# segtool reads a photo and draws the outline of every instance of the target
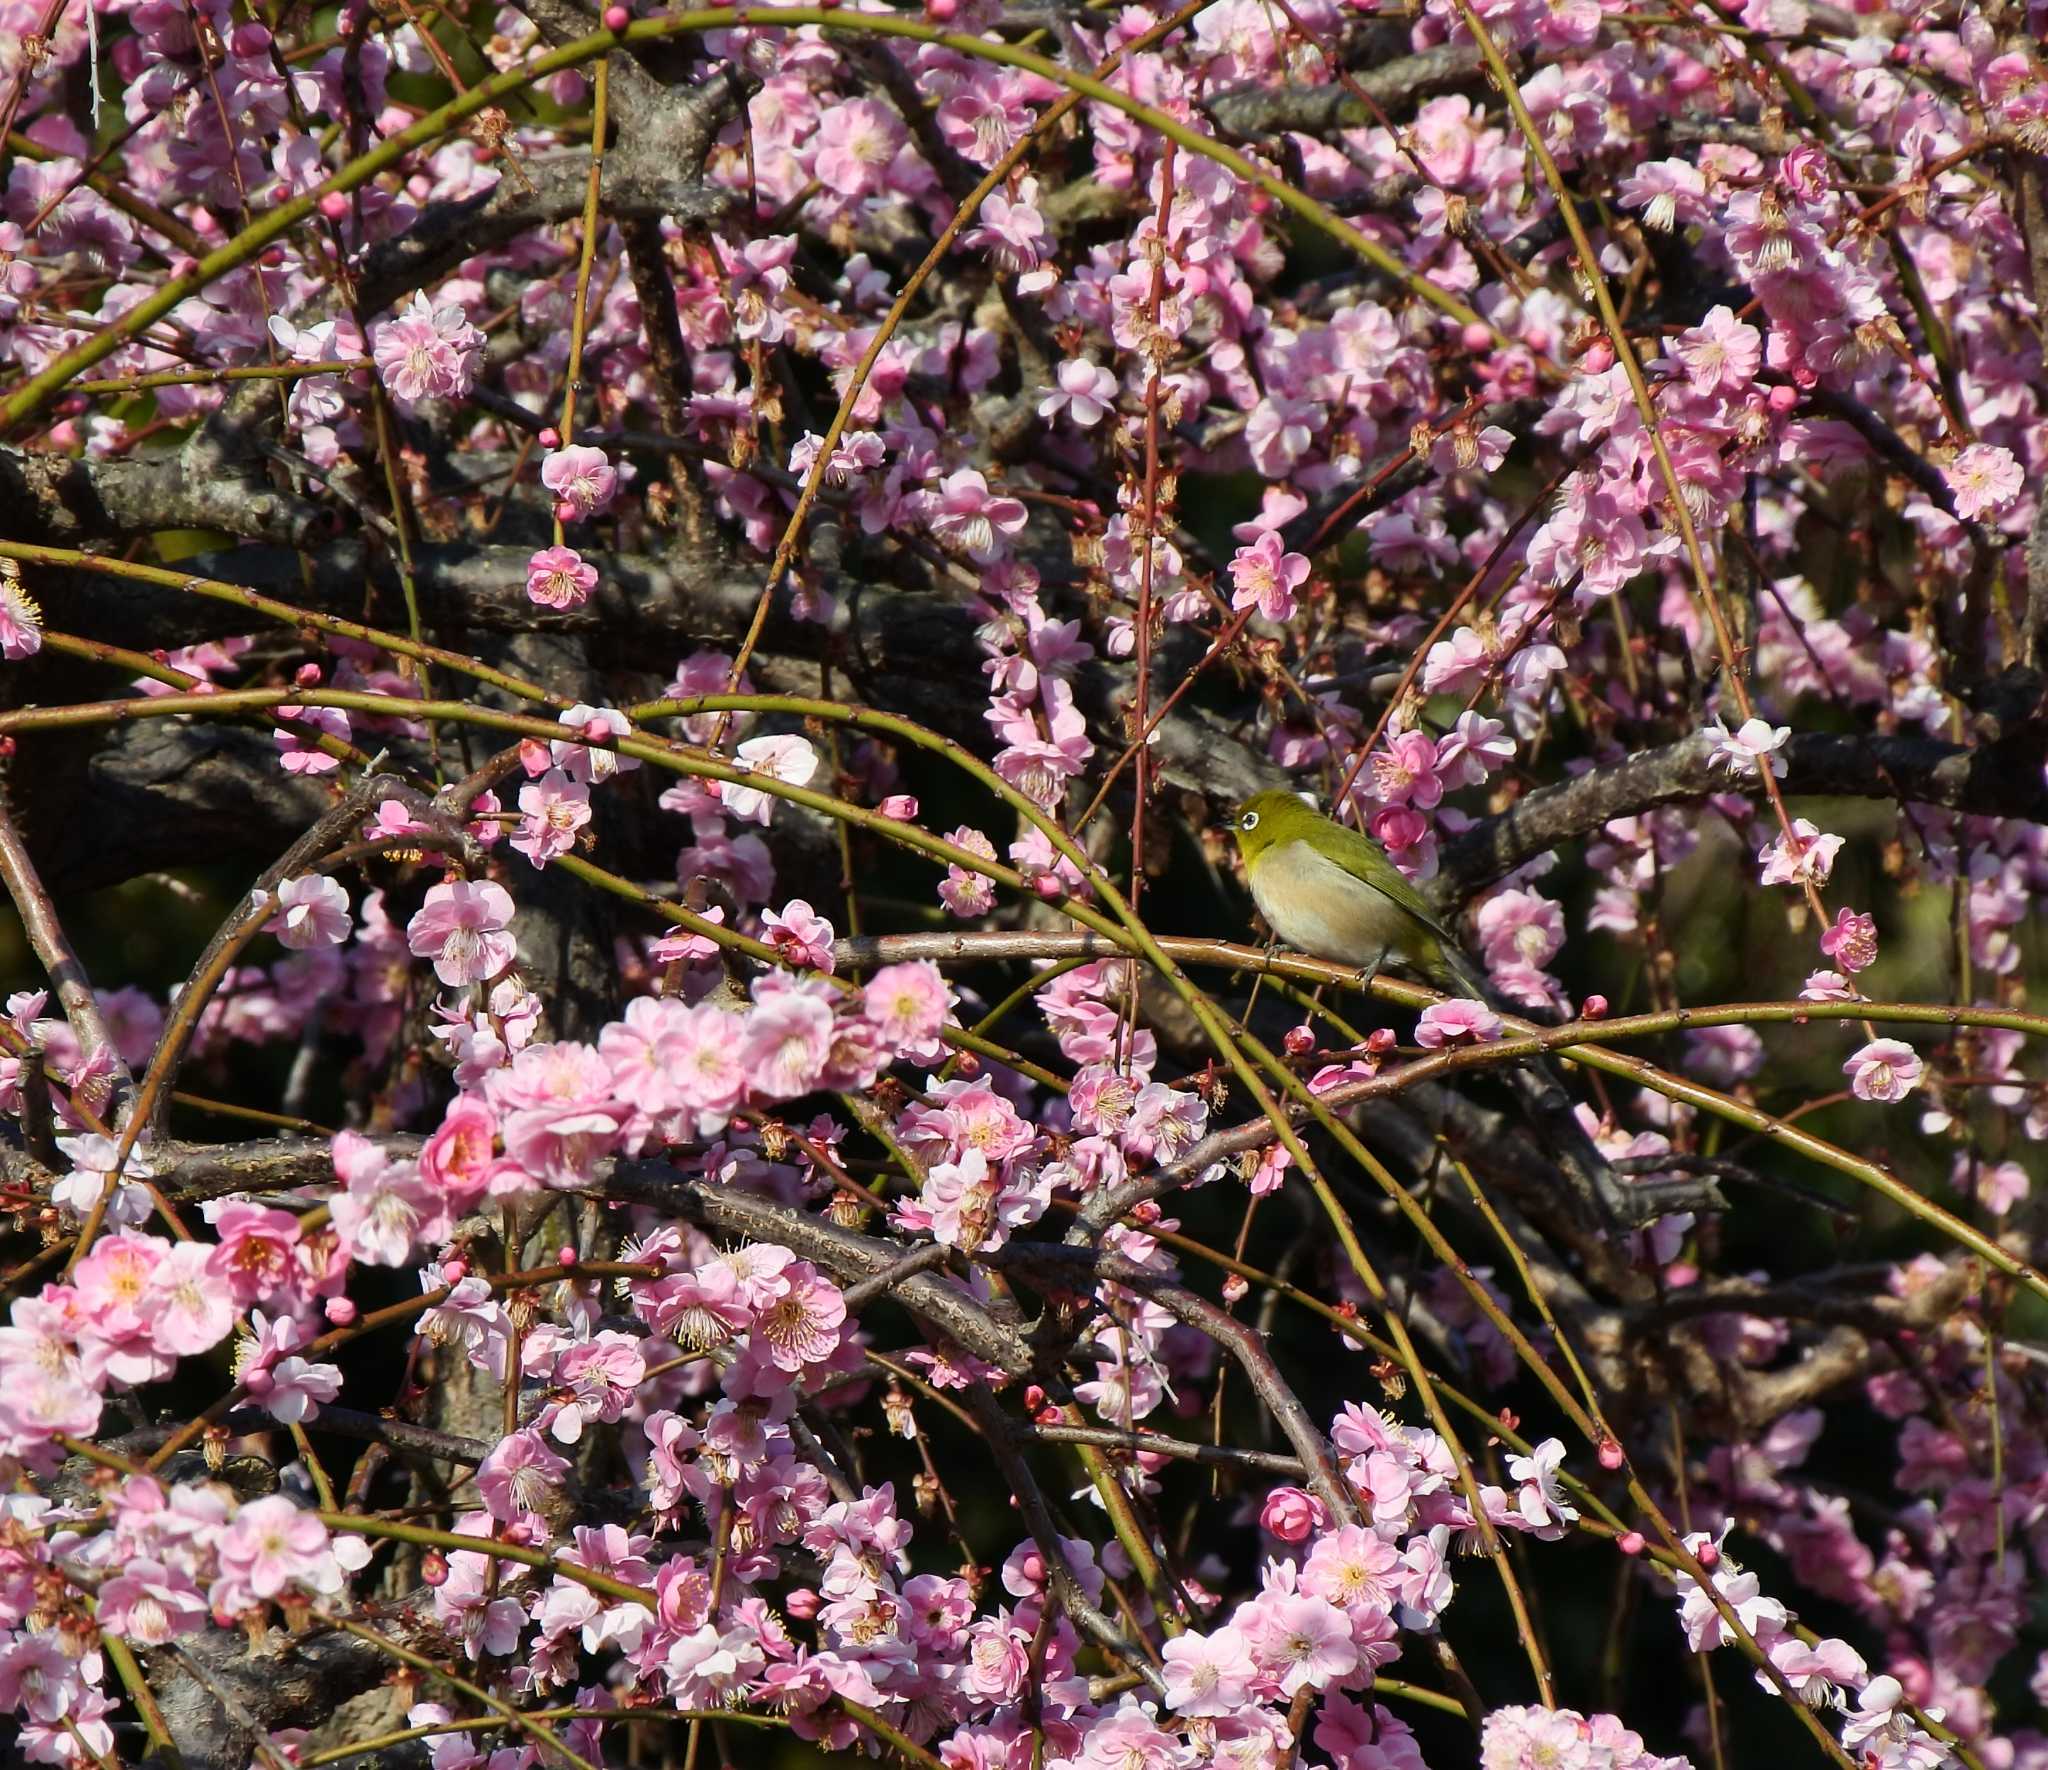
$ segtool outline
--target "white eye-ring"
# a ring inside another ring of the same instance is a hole
[[[1260,820],[1260,814],[1255,811],[1247,811],[1241,817],[1239,827],[1242,831],[1249,833],[1255,830]]]

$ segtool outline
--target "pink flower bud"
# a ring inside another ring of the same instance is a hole
[[[961,1051],[956,1054],[955,1062],[958,1073],[965,1078],[972,1079],[981,1073],[982,1065],[979,1056],[971,1051]]]
[[[1221,1289],[1224,1302],[1233,1304],[1242,1300],[1249,1292],[1249,1283],[1241,1274],[1231,1273],[1224,1279]]]
[[[430,1549],[421,1557],[420,1572],[422,1580],[427,1586],[436,1588],[445,1583],[450,1572],[445,1556],[437,1549]]]
[[[566,1268],[573,1268],[577,1263],[578,1257],[577,1250],[572,1246],[565,1245],[558,1250],[557,1261],[560,1266]]]
[[[1314,1049],[1315,1041],[1313,1030],[1306,1022],[1289,1028],[1283,1039],[1284,1050],[1291,1056],[1301,1056]]]
[[[1035,1414],[1046,1402],[1045,1392],[1038,1384],[1027,1385],[1024,1395],[1024,1402],[1027,1412]]]
[[[1064,887],[1056,874],[1048,872],[1039,874],[1033,882],[1036,893],[1042,898],[1049,900],[1056,899],[1064,894]]]
[[[1617,1546],[1623,1554],[1633,1557],[1642,1555],[1646,1546],[1642,1533],[1632,1530],[1625,1533],[1617,1539]]]
[[[326,1299],[323,1308],[324,1317],[332,1326],[343,1327],[351,1325],[357,1318],[358,1312],[357,1305],[349,1298],[342,1296],[334,1296]]]
[[[950,22],[957,15],[957,0],[926,0],[926,9],[929,17],[941,23]]]
[[[1626,1460],[1624,1451],[1618,1442],[1611,1438],[1604,1438],[1598,1446],[1597,1459],[1602,1468],[1611,1472],[1622,1468]]]
[[[560,448],[561,440],[559,431],[554,426],[546,426],[538,432],[536,440],[541,447],[548,450]]]
[[[1493,344],[1492,334],[1485,324],[1475,321],[1464,326],[1461,336],[1462,347],[1468,352],[1477,353],[1487,351]]]
[[[1604,1018],[1609,1009],[1608,999],[1603,995],[1593,994],[1586,997],[1581,1010],[1581,1017],[1588,1020]]]
[[[799,1587],[788,1592],[784,1599],[784,1608],[790,1617],[799,1621],[807,1621],[815,1617],[821,1606],[819,1594],[813,1589]]]
[[[466,1261],[459,1259],[451,1259],[442,1263],[441,1276],[444,1282],[452,1286],[459,1283],[467,1274],[469,1269]]]
[[[911,822],[917,817],[919,801],[913,796],[905,794],[895,794],[883,799],[878,808],[881,815],[894,821]]]
[[[1717,1544],[1710,1541],[1701,1545],[1696,1554],[1696,1558],[1702,1568],[1710,1570],[1716,1566],[1722,1557]]]
[[[1267,1533],[1284,1542],[1300,1543],[1328,1521],[1322,1503],[1302,1488],[1280,1487],[1270,1493],[1262,1509],[1260,1520],[1261,1526]]]
[[[565,499],[556,501],[553,511],[555,520],[566,524],[578,520],[578,507],[571,501]]]
[[[351,207],[349,196],[340,192],[329,192],[319,200],[318,208],[322,216],[330,222],[338,223],[348,219]]]
[[[602,17],[605,28],[615,34],[624,32],[631,22],[631,14],[624,5],[613,5],[605,8]]]
[[[1043,1425],[1056,1425],[1062,1422],[1061,1409],[1057,1405],[1048,1404],[1038,1410],[1034,1417],[1036,1423]]]
[[[312,688],[320,684],[323,679],[323,672],[320,664],[309,662],[300,666],[293,677],[295,686],[302,689]]]
[[[1382,1055],[1395,1048],[1397,1041],[1396,1035],[1391,1028],[1381,1027],[1373,1030],[1366,1040],[1366,1050],[1373,1055]]]

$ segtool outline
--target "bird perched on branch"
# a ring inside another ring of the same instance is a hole
[[[1447,992],[1486,1000],[1490,994],[1481,971],[1375,839],[1324,816],[1289,791],[1269,790],[1252,795],[1238,808],[1233,828],[1255,904],[1277,939],[1310,956],[1357,966],[1368,980],[1390,962]],[[1505,1077],[1528,1109],[1553,1160],[1609,1222],[1626,1221],[1625,1187],[1579,1121],[1556,1067],[1541,1057],[1509,1067]]]

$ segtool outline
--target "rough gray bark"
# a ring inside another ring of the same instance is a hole
[[[110,540],[174,527],[214,529],[287,547],[310,546],[329,536],[335,523],[331,512],[263,482],[257,475],[194,472],[182,453],[100,461],[0,448],[0,500],[13,538],[74,547],[103,545]]]

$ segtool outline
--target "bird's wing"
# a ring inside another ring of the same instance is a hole
[[[1371,839],[1332,820],[1327,826],[1334,852],[1332,856],[1347,872],[1381,894],[1432,931],[1453,954],[1461,951],[1461,940],[1438,920],[1430,905],[1405,878]]]

